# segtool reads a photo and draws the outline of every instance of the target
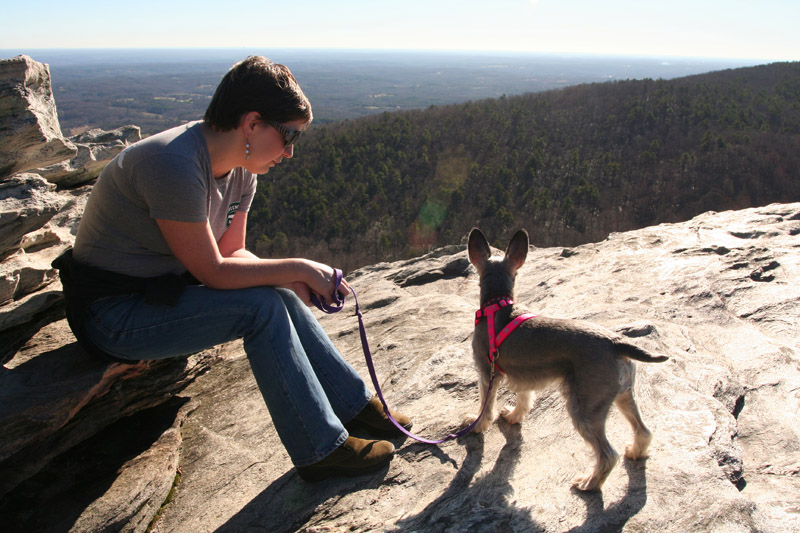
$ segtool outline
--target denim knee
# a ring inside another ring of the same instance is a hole
[[[243,303],[250,308],[250,313],[255,317],[259,317],[263,319],[268,319],[278,312],[283,314],[287,312],[287,307],[277,288],[266,286],[260,286],[243,289],[239,289]]]
[[[303,308],[307,307],[303,301],[299,298],[295,292],[290,289],[277,287],[278,288],[274,288],[275,291],[281,298],[287,306],[294,306],[298,307]]]

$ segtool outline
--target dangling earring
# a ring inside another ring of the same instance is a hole
[[[245,153],[245,159],[248,160],[249,160],[250,154],[250,149],[249,138],[246,142]]]

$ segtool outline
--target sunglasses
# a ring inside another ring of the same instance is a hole
[[[287,128],[278,122],[269,120],[265,120],[265,123],[275,128],[283,137],[286,148],[295,143],[302,133],[302,130],[292,130]]]

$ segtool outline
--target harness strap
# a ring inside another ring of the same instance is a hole
[[[503,342],[519,325],[528,320],[537,316],[536,314],[530,313],[526,313],[516,317],[512,322],[508,325],[497,335],[496,340],[496,347],[498,348]]]
[[[486,316],[489,342],[489,350],[488,357],[490,364],[494,366],[499,371],[504,374],[504,372],[496,361],[500,346],[512,332],[524,322],[538,315],[531,313],[522,314],[516,317],[497,334],[494,320],[496,312],[505,307],[514,304],[513,299],[503,297],[489,301],[488,305],[476,312],[475,325],[477,326],[482,318]]]

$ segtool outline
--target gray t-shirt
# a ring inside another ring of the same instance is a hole
[[[186,222],[210,222],[215,239],[219,240],[237,211],[248,212],[256,189],[256,176],[241,168],[235,168],[224,178],[214,179],[207,145],[201,131],[202,122],[194,122],[159,133],[136,143],[118,154],[102,171],[92,191],[79,226],[73,253],[77,261],[106,270],[139,277],[153,277],[169,273],[181,274],[186,270],[171,252],[159,229],[155,218]]]

